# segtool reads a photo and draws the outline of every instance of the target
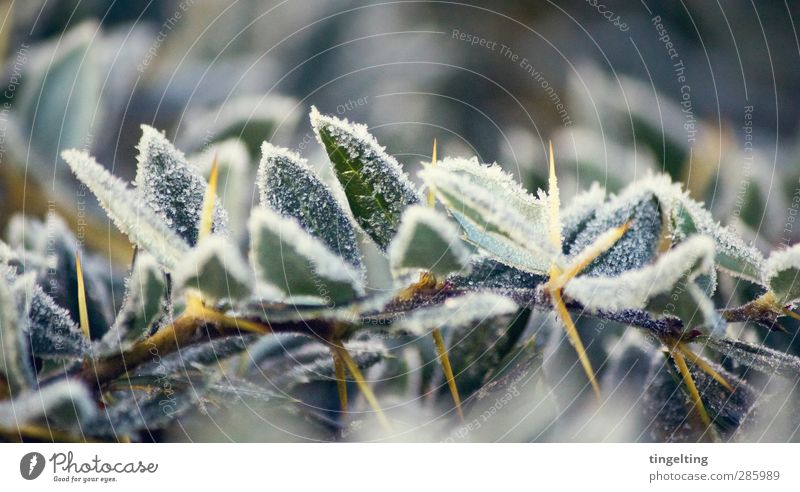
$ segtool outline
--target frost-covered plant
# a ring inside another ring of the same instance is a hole
[[[540,342],[524,334],[532,312],[552,313],[557,324],[563,326],[585,373],[585,385],[603,400],[622,379],[604,366],[597,373],[574,317],[605,320],[638,330],[654,343],[637,346],[655,366],[641,388],[649,408],[669,408],[656,439],[726,439],[743,437],[766,396],[752,389],[754,373],[800,378],[800,358],[728,336],[728,323],[751,322],[774,330],[800,299],[800,245],[765,257],[726,228],[666,176],[648,176],[613,196],[595,184],[562,208],[553,152],[550,148],[549,189],[532,195],[497,165],[459,158],[431,159],[419,173],[421,189],[363,126],[311,110],[311,125],[330,162],[335,182],[329,185],[297,154],[264,141],[254,183],[259,203],[247,214],[239,197],[248,181],[248,149],[234,138],[188,158],[155,129],[143,125],[134,187],[115,177],[85,151],[67,150],[60,155],[136,249],[124,281],[114,275],[100,251],[82,251],[63,223],[54,215],[44,224],[25,218],[12,221],[7,244],[0,242],[0,343],[0,428],[7,439],[152,439],[151,431],[167,427],[199,406],[207,413],[246,399],[286,408],[328,430],[330,438],[342,437],[358,418],[348,411],[354,389],[364,397],[388,437],[399,424],[380,402],[398,389],[368,383],[364,370],[391,372],[410,350],[419,352],[425,382],[416,386],[394,374],[406,393],[436,393],[436,402],[453,409],[445,434],[482,407],[486,397],[515,387],[525,375],[534,374],[543,385]],[[742,306],[720,308],[715,296],[719,275],[733,276],[753,285],[753,297]],[[365,240],[384,253],[394,284],[387,292],[372,288],[362,254]],[[296,388],[313,383],[335,385],[339,405],[332,414],[297,398]],[[22,232],[26,228],[62,237],[55,245]],[[247,227],[228,227],[228,217],[248,216]]]

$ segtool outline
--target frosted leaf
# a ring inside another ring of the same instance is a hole
[[[487,292],[479,292],[448,299],[440,305],[419,308],[410,313],[392,325],[392,331],[411,334],[417,336],[423,336],[435,329],[462,326],[473,326],[500,316],[513,314],[518,308],[515,302],[498,294]]]
[[[655,440],[666,442],[697,442],[706,431],[697,418],[688,413],[694,406],[694,402],[677,368],[671,358],[654,352],[648,379],[648,386],[643,400],[645,417]],[[730,439],[739,427],[744,424],[755,405],[757,394],[755,390],[741,379],[715,364],[709,363],[736,391],[731,392],[691,362],[686,362],[690,373],[700,394],[705,408],[713,425],[723,439]]]
[[[601,275],[614,276],[626,271],[640,268],[651,262],[656,253],[661,237],[662,216],[659,203],[653,192],[645,187],[632,186],[596,210],[595,214],[577,234],[569,251],[572,256],[577,255],[590,246],[601,234],[630,222],[629,228],[613,246],[584,269],[583,275]]]
[[[65,379],[43,386],[37,391],[26,392],[11,400],[0,402],[0,427],[14,429],[35,423],[45,418],[51,422],[56,422],[66,425],[76,421],[83,422],[95,417],[97,413],[97,408],[87,387],[81,382],[74,380]]]
[[[305,337],[305,343],[294,343],[282,346],[268,357],[259,357],[257,365],[260,377],[266,374],[272,384],[284,389],[290,389],[299,384],[304,384],[315,381],[322,381],[333,382],[335,377],[334,363],[330,353],[330,347]],[[386,359],[390,356],[386,347],[381,340],[366,339],[347,341],[344,346],[351,355],[359,369],[365,370]],[[252,370],[254,364],[248,364],[248,370]]]
[[[308,233],[322,241],[332,251],[336,252],[358,270],[364,269],[353,223],[334,196],[330,188],[315,175],[305,159],[287,149],[276,147],[265,141],[262,145],[262,158],[258,169],[257,180],[261,204],[270,207],[284,216],[295,218]]]
[[[484,250],[497,260],[513,267],[534,273],[546,273],[553,262],[559,263],[560,257],[546,241],[546,209],[541,200],[535,201],[527,196],[520,196],[521,188],[511,185],[505,180],[496,179],[492,185],[484,186],[478,178],[480,171],[468,173],[463,170],[481,165],[475,160],[447,159],[437,166],[424,169],[420,175],[452,215],[457,219],[464,231],[468,240]],[[499,170],[486,172],[498,177]],[[485,178],[484,183],[490,182]]]
[[[713,270],[714,244],[710,238],[703,236],[694,236],[659,256],[655,263],[636,270],[629,270],[617,276],[580,276],[570,281],[564,289],[565,294],[591,310],[618,311],[628,309],[646,309],[658,317],[672,315],[682,320],[686,328],[695,328],[710,332],[715,336],[720,336],[724,326],[709,297],[710,293],[703,290],[696,281]]]
[[[563,240],[563,249],[565,254],[569,252],[578,235],[595,216],[598,210],[603,206],[606,196],[606,191],[598,183],[594,182],[589,189],[577,195],[572,201],[568,207],[561,211],[561,216]]]
[[[191,245],[197,242],[199,228],[205,195],[208,184],[200,175],[197,169],[189,164],[183,153],[174,147],[162,133],[146,125],[142,125],[142,136],[137,147],[139,151],[137,158],[137,170],[135,183],[139,197],[152,208],[164,223]],[[218,233],[225,233],[227,216],[217,197],[212,230]]]
[[[137,193],[127,187],[125,183],[108,172],[84,151],[68,150],[61,154],[79,180],[83,182],[94,194],[116,226],[136,245],[154,255],[163,266],[168,269],[174,268],[189,249],[189,245],[168,227],[160,217],[140,199]]]
[[[410,271],[420,270],[429,271],[442,280],[448,274],[465,270],[471,253],[461,241],[458,227],[446,217],[432,209],[419,205],[408,207],[402,216],[400,228],[388,248],[390,266],[395,276]]]
[[[547,231],[549,217],[545,200],[532,196],[514,179],[512,175],[503,170],[497,163],[482,166],[476,158],[466,159],[449,157],[438,163],[436,167],[468,180],[472,185],[482,188],[496,197],[500,197],[509,206],[530,223],[531,228],[538,231]]]
[[[194,150],[206,145],[220,142],[233,138],[241,140],[246,146],[251,156],[257,155],[262,142],[271,139],[279,128],[291,131],[296,125],[299,119],[299,113],[295,110],[298,104],[296,100],[288,97],[270,95],[265,97],[259,96],[239,97],[221,106],[202,111],[196,111],[185,119],[187,123],[185,130],[179,136],[179,141],[185,148]]]
[[[14,98],[12,122],[7,133],[11,144],[6,146],[12,154],[21,153],[10,162],[37,163],[26,167],[25,172],[34,172],[42,183],[59,186],[60,177],[53,179],[60,149],[82,146],[96,129],[94,124],[101,120],[105,105],[99,104],[104,71],[97,47],[105,41],[96,22],[87,20],[39,49],[34,49],[28,63],[19,63],[23,69],[18,78],[24,80]]]
[[[213,369],[223,361],[245,350],[249,344],[253,343],[256,337],[252,335],[235,335],[193,344],[178,351],[138,367],[132,374],[136,377],[152,375],[173,374],[180,374],[188,368],[207,366]]]
[[[241,256],[236,246],[223,237],[211,235],[200,242],[184,259],[176,270],[174,276],[176,291],[183,288],[198,289],[204,296],[214,299],[240,299],[249,293],[252,280],[252,274],[247,264]]]
[[[74,321],[80,318],[79,310],[77,279],[77,256],[80,250],[78,240],[62,219],[54,213],[47,213],[42,249],[42,253],[53,263],[53,269],[48,271],[40,271],[38,276],[40,284],[59,306],[66,307]],[[82,271],[85,287],[85,296],[91,339],[97,339],[103,335],[113,320],[112,302],[103,280],[109,276],[107,258],[102,258],[102,265],[98,264],[97,258],[85,253],[82,257]]]
[[[782,305],[786,305],[800,300],[800,244],[796,244],[790,248],[776,251],[771,254],[764,267],[763,281],[775,295],[778,302]]]
[[[739,340],[728,338],[705,338],[702,342],[708,345],[726,358],[734,360],[744,365],[769,375],[777,373],[794,381],[800,376],[800,360],[797,356],[775,350],[762,345],[758,345]]]
[[[470,263],[469,267],[470,272],[466,275],[455,275],[448,278],[448,283],[455,288],[468,290],[491,289],[534,289],[537,285],[546,281],[548,277],[534,274],[514,268],[499,262],[487,256],[476,256]]]
[[[762,254],[754,247],[746,245],[742,239],[729,229],[715,221],[712,215],[699,204],[684,194],[673,208],[671,217],[674,239],[679,242],[692,235],[698,233],[712,237],[716,245],[716,262],[718,267],[729,274],[758,284],[762,283],[762,273],[764,269],[764,259]]]
[[[189,410],[195,407],[202,396],[207,392],[210,382],[209,378],[194,371],[190,380],[186,375],[186,367],[177,376],[168,374],[132,379],[131,384],[149,388],[145,392],[139,388],[128,388],[123,385],[117,390],[108,392],[109,400],[114,402],[107,406],[94,418],[82,424],[82,430],[86,435],[103,436],[111,436],[128,435],[141,430],[153,431],[164,428]]]
[[[35,357],[43,359],[79,359],[85,356],[89,348],[89,344],[81,330],[72,319],[68,311],[60,306],[38,286],[31,284],[21,289],[15,287],[18,296],[24,294],[30,296],[29,310],[27,314],[28,325],[24,333],[28,337],[32,352]]]
[[[247,215],[250,209],[252,194],[252,176],[250,166],[250,157],[247,149],[241,141],[236,139],[230,139],[209,146],[200,153],[188,157],[189,162],[198,169],[203,177],[208,181],[215,156],[217,160],[218,176],[218,186],[216,192],[221,202],[221,206],[227,213],[229,217],[228,225],[232,232],[237,235],[245,231]]]
[[[36,382],[35,370],[32,366],[30,348],[25,331],[26,323],[21,319],[20,312],[25,313],[30,309],[30,296],[16,297],[6,276],[0,276],[0,357],[0,373],[7,382],[13,396],[24,390],[35,386]]]
[[[253,210],[250,220],[250,233],[251,239],[250,260],[255,270],[257,280],[278,288],[287,296],[288,302],[302,303],[307,302],[329,304],[349,301],[364,294],[364,290],[361,272],[355,270],[344,260],[328,249],[321,241],[307,233],[295,219],[282,217],[274,211],[263,207]]]
[[[314,130],[319,141],[325,149],[333,166],[333,171],[343,188],[351,210],[357,222],[367,234],[384,252],[399,226],[401,216],[406,207],[421,202],[418,192],[395,158],[387,154],[385,150],[367,130],[366,125],[356,124],[330,116],[321,115],[316,108],[312,107],[310,118]]]
[[[164,300],[167,288],[164,274],[156,260],[147,253],[138,252],[131,273],[126,282],[126,290],[123,303],[111,328],[99,343],[98,352],[102,355],[108,355],[122,352],[132,347],[134,343],[148,335],[151,327],[164,313]]]

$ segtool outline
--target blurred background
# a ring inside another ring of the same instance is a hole
[[[254,167],[262,139],[298,150],[325,175],[327,160],[312,135],[307,115],[312,104],[323,112],[365,123],[413,177],[430,155],[433,139],[439,142],[439,155],[476,156],[483,162],[499,162],[531,190],[545,186],[547,142],[553,140],[565,201],[596,181],[613,192],[647,173],[662,171],[681,182],[722,221],[765,252],[799,241],[800,161],[797,157],[800,80],[800,44],[795,23],[800,5],[787,1],[754,2],[573,0],[557,1],[448,1],[274,0],[200,1],[1,0],[0,5],[0,49],[5,57],[0,106],[0,227],[17,211],[39,216],[55,207],[73,227],[83,219],[72,211],[84,206],[92,217],[94,200],[85,201],[57,152],[67,147],[87,148],[118,176],[131,180],[135,172],[136,145],[143,122],[163,130],[187,154],[199,155],[211,144],[236,135],[246,141]],[[793,336],[767,341],[781,350],[799,351]],[[388,284],[386,269],[370,268],[374,287]],[[255,192],[239,198],[255,203]]]

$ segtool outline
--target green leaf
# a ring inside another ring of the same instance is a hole
[[[137,158],[138,163],[135,183],[141,200],[145,201],[169,227],[192,246],[197,242],[204,199],[208,185],[196,168],[190,165],[182,152],[175,148],[162,133],[147,125],[142,125],[142,136],[137,147],[139,151]],[[224,234],[227,222],[227,215],[217,197],[212,230]]]
[[[429,334],[433,330],[447,327],[452,328],[465,326],[473,328],[481,322],[512,314],[518,310],[517,304],[506,297],[490,292],[476,292],[448,299],[441,304],[432,306],[418,308],[404,316],[390,327],[392,332],[422,336]]]
[[[703,236],[693,236],[660,256],[655,263],[636,270],[629,270],[617,276],[580,276],[570,281],[563,290],[567,296],[583,304],[585,308],[592,310],[617,311],[628,309],[646,309],[658,318],[667,315],[675,316],[683,321],[685,328],[693,328],[719,336],[724,332],[724,324],[715,309],[709,297],[713,293],[703,290],[698,283],[713,270],[714,244],[710,238]]]
[[[241,257],[236,246],[222,236],[213,235],[200,242],[186,257],[176,270],[174,276],[176,289],[187,288],[196,289],[211,299],[241,299],[249,294],[252,275],[248,266]]]
[[[157,261],[149,254],[140,251],[136,256],[133,268],[126,284],[126,291],[123,303],[114,323],[109,331],[101,341],[98,351],[103,355],[123,352],[148,335],[151,327],[164,313],[165,296],[167,289],[165,277]]]
[[[221,207],[226,211],[229,217],[228,224],[232,236],[239,237],[245,233],[247,216],[252,205],[252,175],[250,167],[250,156],[244,144],[239,139],[229,139],[208,146],[200,153],[188,157],[189,162],[199,170],[204,179],[209,180],[213,162],[216,157],[218,172],[218,187],[216,192],[220,200]]]
[[[30,310],[31,296],[16,296],[8,282],[6,275],[0,275],[0,354],[2,358],[0,366],[0,373],[7,382],[13,396],[26,389],[36,387],[36,377],[31,358],[30,347],[27,338],[26,325],[20,313],[26,313]]]
[[[138,194],[127,187],[125,183],[112,175],[96,162],[88,153],[72,149],[63,152],[62,156],[79,180],[83,182],[94,194],[116,226],[140,248],[149,252],[167,269],[173,269],[189,250],[189,246],[184,239],[175,233],[147,204],[143,203]]]
[[[250,259],[255,268],[256,279],[280,290],[289,302],[333,304],[349,301],[364,294],[362,274],[354,269],[344,260],[332,252],[319,240],[308,234],[294,219],[282,217],[274,211],[260,207],[252,212],[250,222],[250,234],[251,238]]]
[[[258,170],[256,182],[258,186],[261,204],[270,207],[285,217],[293,217],[308,233],[322,241],[332,251],[337,253],[358,270],[364,269],[353,223],[334,196],[330,188],[315,175],[305,159],[287,149],[276,147],[265,141],[262,146],[262,157]]]
[[[432,272],[436,277],[442,279],[448,274],[465,271],[470,257],[470,251],[461,241],[458,227],[441,214],[432,209],[419,205],[410,207],[404,212],[399,230],[389,246],[388,251],[390,266],[395,276],[410,271],[420,270]]]
[[[37,285],[30,284],[22,287],[27,281],[20,279],[15,286],[18,295],[30,295],[29,310],[27,314],[27,324],[26,334],[29,340],[32,353],[35,357],[43,359],[76,360],[83,358],[89,351],[89,342],[84,336],[81,330],[72,319],[68,311],[60,306]]]
[[[534,289],[548,279],[544,276],[534,274],[511,267],[497,261],[487,256],[478,256],[473,258],[468,267],[470,271],[467,275],[454,275],[448,278],[448,282],[453,288],[466,290],[497,289]]]
[[[23,74],[14,116],[16,125],[11,134],[16,135],[18,131],[24,138],[11,148],[23,145],[16,152],[30,151],[30,155],[22,154],[21,163],[37,163],[29,168],[35,171],[42,169],[48,170],[51,174],[41,173],[45,183],[53,181],[53,169],[58,159],[60,149],[74,147],[86,147],[93,131],[94,123],[99,120],[102,107],[99,103],[103,72],[98,54],[94,46],[98,41],[98,25],[90,21],[78,25],[56,41],[51,42],[32,59],[28,68]]]
[[[734,360],[746,366],[769,375],[778,374],[795,381],[800,375],[800,358],[791,354],[775,350],[759,344],[752,344],[744,341],[728,338],[703,338],[701,342],[706,344],[726,358]]]
[[[474,159],[446,159],[437,165],[426,168],[420,174],[427,186],[435,192],[436,196],[459,222],[468,240],[485,251],[498,261],[510,266],[533,273],[545,274],[553,262],[560,263],[560,255],[546,242],[547,214],[544,200],[531,197],[497,166],[482,166]]]
[[[579,234],[596,215],[598,210],[604,205],[607,191],[594,181],[589,190],[582,192],[574,197],[569,206],[564,209],[561,213],[562,230],[563,240],[563,253],[568,254]]]
[[[592,245],[599,236],[608,231],[629,223],[629,228],[613,246],[584,269],[582,274],[594,276],[599,275],[614,276],[626,271],[641,268],[650,263],[655,255],[661,238],[662,226],[662,216],[658,200],[649,190],[634,187],[627,190],[598,209],[595,214],[576,235],[570,250],[571,255],[576,255]]]
[[[334,173],[342,186],[355,219],[362,228],[384,252],[398,229],[402,213],[406,207],[421,202],[417,191],[397,161],[385,151],[368,131],[365,125],[354,124],[334,117],[322,115],[312,106],[311,121],[318,140],[325,149],[332,164]]]
[[[207,145],[221,142],[233,138],[241,140],[246,146],[251,156],[256,156],[263,141],[272,139],[277,130],[281,129],[291,132],[298,122],[297,101],[291,98],[279,96],[247,96],[228,101],[221,106],[202,111],[197,111],[186,118],[187,125],[179,140],[185,148],[194,151]]]
[[[764,268],[764,259],[762,254],[752,246],[748,246],[731,230],[715,221],[710,213],[699,204],[685,195],[681,195],[680,199],[674,205],[671,218],[675,242],[679,242],[695,234],[704,234],[714,239],[716,255],[715,259],[717,267],[733,276],[744,279],[757,284],[761,284]]]
[[[68,379],[63,379],[53,383],[43,386],[37,391],[28,391],[9,401],[0,401],[0,427],[11,429],[16,429],[39,421],[46,418],[48,422],[57,423],[65,427],[72,427],[73,423],[87,422],[96,417],[97,413],[97,407],[88,388],[80,381]]]
[[[774,294],[778,303],[784,305],[797,302],[800,298],[800,244],[796,244],[790,248],[776,251],[771,254],[764,267],[764,282]]]
[[[163,374],[151,377],[145,381],[123,379],[104,395],[109,404],[92,420],[83,424],[82,429],[85,434],[99,436],[112,436],[127,435],[139,431],[154,431],[175,424],[176,419],[198,405],[212,382],[209,377],[194,371],[187,376],[185,367],[178,376]]]

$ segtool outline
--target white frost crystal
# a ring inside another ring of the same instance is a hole
[[[763,281],[777,297],[778,302],[785,305],[796,302],[800,297],[800,243],[789,248],[773,252],[766,262]]]
[[[168,226],[190,244],[194,245],[197,241],[204,199],[208,185],[195,168],[189,164],[183,153],[174,147],[161,132],[147,125],[142,125],[142,136],[137,147],[139,151],[137,158],[138,163],[135,183],[140,196],[162,219]],[[217,199],[214,215],[213,230],[219,233],[225,231],[227,216]]]
[[[256,182],[259,190],[261,204],[270,207],[284,216],[294,217],[307,232],[324,242],[329,249],[337,253],[359,270],[364,270],[353,223],[334,196],[330,188],[318,178],[305,160],[295,153],[264,141],[262,145],[262,157],[258,170]]]
[[[169,227],[165,223],[147,204],[143,203],[137,193],[127,187],[123,181],[113,176],[101,166],[86,152],[72,149],[65,151],[61,154],[78,179],[84,183],[95,195],[102,206],[118,228],[138,246],[154,255],[166,269],[173,269],[189,249],[189,245]]]
[[[388,154],[368,131],[365,125],[352,123],[335,117],[323,115],[313,106],[309,117],[318,140],[326,150],[333,166],[334,173],[343,187],[355,219],[363,229],[384,252],[396,232],[403,211],[410,205],[421,202],[418,192],[396,159]]]

